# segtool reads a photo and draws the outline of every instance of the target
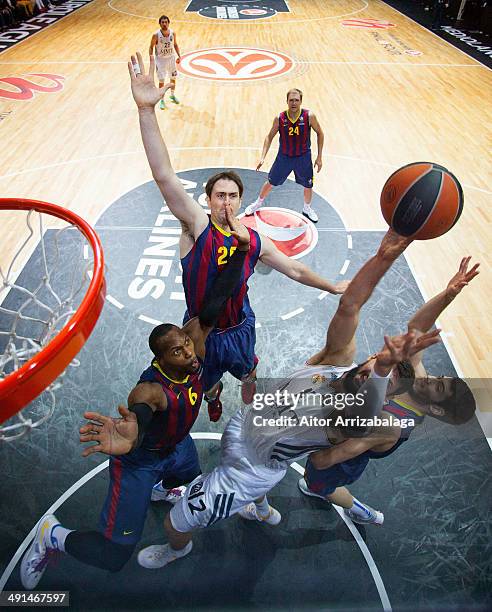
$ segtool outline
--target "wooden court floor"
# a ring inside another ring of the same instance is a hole
[[[122,0],[96,0],[0,55],[0,78],[19,77],[44,86],[64,85],[51,93],[36,92],[26,101],[0,97],[0,196],[46,200],[74,210],[93,224],[114,201],[152,179],[141,143],[135,106],[131,97],[126,61],[138,49],[145,55],[160,13],[169,15],[183,55],[209,49],[240,48],[284,54],[293,65],[288,72],[260,79],[200,78],[179,73],[176,92],[182,103],[157,115],[177,171],[199,168],[229,167],[254,169],[274,116],[284,109],[285,93],[292,86],[304,90],[304,107],[314,110],[325,133],[324,164],[314,188],[336,210],[349,230],[383,230],[385,225],[379,210],[379,195],[386,178],[400,166],[415,161],[433,161],[448,167],[461,181],[465,196],[464,212],[456,227],[440,239],[412,244],[405,255],[425,300],[442,289],[465,254],[481,262],[481,274],[440,318],[443,337],[457,371],[471,381],[479,404],[482,429],[492,432],[492,327],[490,316],[492,298],[491,127],[492,71],[382,2],[359,0],[289,0],[290,11],[252,21],[215,20],[185,11],[188,1]],[[1,213],[0,261],[4,265],[19,243],[24,230],[18,215]],[[392,24],[386,29],[353,27],[355,19]],[[277,152],[274,141],[262,170],[268,170]],[[13,89],[0,81],[0,91]]]

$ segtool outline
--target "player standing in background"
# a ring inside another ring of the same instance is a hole
[[[167,76],[170,76],[171,88],[171,94],[170,98],[173,103],[179,104],[179,100],[175,97],[175,86],[177,73],[176,64],[180,62],[180,53],[176,38],[175,32],[169,28],[170,20],[166,15],[162,15],[159,19],[160,28],[152,37],[149,49],[149,56],[155,53],[157,74],[159,81],[159,88],[163,87]],[[162,97],[159,106],[161,110],[166,110],[166,103]]]
[[[310,131],[312,126],[317,135],[318,154],[314,164],[319,172],[322,167],[322,152],[324,141],[324,135],[320,125],[314,113],[301,107],[303,92],[295,88],[287,91],[287,99],[288,109],[282,112],[274,118],[272,127],[265,139],[260,161],[256,168],[257,171],[262,166],[273,139],[278,131],[279,135],[279,151],[266,181],[261,189],[257,200],[245,209],[245,215],[251,215],[262,206],[272,187],[282,185],[293,170],[296,182],[304,187],[304,204],[302,214],[315,223],[318,222],[318,216],[311,206],[313,179],[313,166],[311,156]]]
[[[234,171],[222,171],[209,178],[205,186],[206,198],[211,214],[207,215],[202,206],[188,195],[174,170],[153,109],[170,85],[157,89],[154,82],[154,57],[150,56],[150,67],[146,72],[141,54],[137,53],[128,64],[133,97],[138,108],[141,136],[152,173],[169,209],[181,223],[180,256],[183,269],[183,285],[188,308],[187,316],[195,317],[207,288],[227,267],[229,259],[236,247],[224,211],[226,204],[230,205],[234,215],[240,210],[244,184]],[[220,379],[226,371],[242,382],[241,395],[245,404],[252,401],[255,388],[257,358],[255,354],[255,316],[248,299],[248,280],[253,273],[257,260],[302,284],[335,294],[343,293],[348,284],[347,280],[334,284],[319,276],[301,262],[290,258],[278,250],[270,239],[251,229],[250,249],[243,270],[241,281],[231,297],[216,327],[207,337],[207,360],[205,364],[206,398],[209,403],[218,402],[222,386]],[[171,137],[170,129],[166,129],[166,137]]]

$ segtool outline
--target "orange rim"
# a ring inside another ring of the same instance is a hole
[[[104,254],[100,240],[94,229],[83,219],[71,211],[56,205],[36,200],[0,198],[0,210],[34,210],[60,218],[77,227],[90,243],[94,256],[94,266],[93,275],[88,289],[77,310],[53,340],[20,368],[0,381],[0,423],[4,422],[33,400],[61,374],[87,341],[103,308],[106,292],[106,285],[104,277]]]

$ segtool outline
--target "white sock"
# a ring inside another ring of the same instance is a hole
[[[263,518],[268,517],[268,516],[270,512],[270,508],[268,500],[266,495],[260,503],[256,502],[255,501],[256,510],[258,515]]]
[[[168,545],[170,550],[172,554],[179,558],[184,556],[190,553],[193,545],[191,540],[185,547],[179,550],[176,550],[172,548],[170,544]]]
[[[373,513],[361,502],[355,498],[353,498],[353,503],[350,509],[355,515],[361,518],[365,519],[374,517]]]
[[[263,204],[265,198],[261,198],[259,195],[256,201],[256,203],[261,204],[259,205]]]
[[[47,543],[48,547],[56,549],[62,552],[65,552],[65,542],[67,535],[73,531],[65,528],[59,524],[56,524],[50,529]]]
[[[304,203],[304,210],[309,210],[311,208],[311,204],[309,202],[309,204],[305,202]]]

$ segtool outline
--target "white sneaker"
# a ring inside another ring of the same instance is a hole
[[[151,495],[151,501],[165,501],[174,505],[181,499],[183,498],[186,490],[186,486],[181,486],[169,489],[163,488],[161,481],[153,487]]]
[[[308,206],[304,205],[303,209],[302,214],[309,219],[314,223],[317,223],[319,220],[317,213],[313,210],[311,206]]]
[[[257,200],[248,206],[247,206],[245,210],[245,214],[246,216],[250,216],[254,214],[263,204],[263,202],[260,202],[257,198]]]
[[[269,512],[268,517],[264,518],[258,515],[256,505],[254,501],[243,508],[238,512],[241,517],[248,520],[254,520],[271,525],[278,525],[281,520],[281,516],[280,512],[273,507],[269,506]]]
[[[41,518],[38,524],[34,538],[32,543],[22,558],[20,570],[22,584],[25,589],[32,590],[36,587],[53,555],[59,553],[55,546],[55,542],[50,537],[52,527],[60,524],[57,518],[52,514],[47,514]]]
[[[382,525],[384,521],[384,515],[383,513],[372,508],[366,504],[363,505],[368,509],[369,513],[366,517],[362,517],[356,514],[350,509],[344,509],[345,515],[351,519],[354,523],[363,524],[371,524]]]
[[[300,478],[298,482],[298,487],[300,490],[304,495],[314,497],[327,501],[325,497],[316,493],[312,492],[309,488],[304,478]]]
[[[185,556],[191,552],[193,545],[191,541],[180,551],[175,551],[170,548],[169,544],[161,545],[153,545],[140,550],[137,557],[138,563],[143,567],[149,569],[158,569],[163,567],[181,557]]]

